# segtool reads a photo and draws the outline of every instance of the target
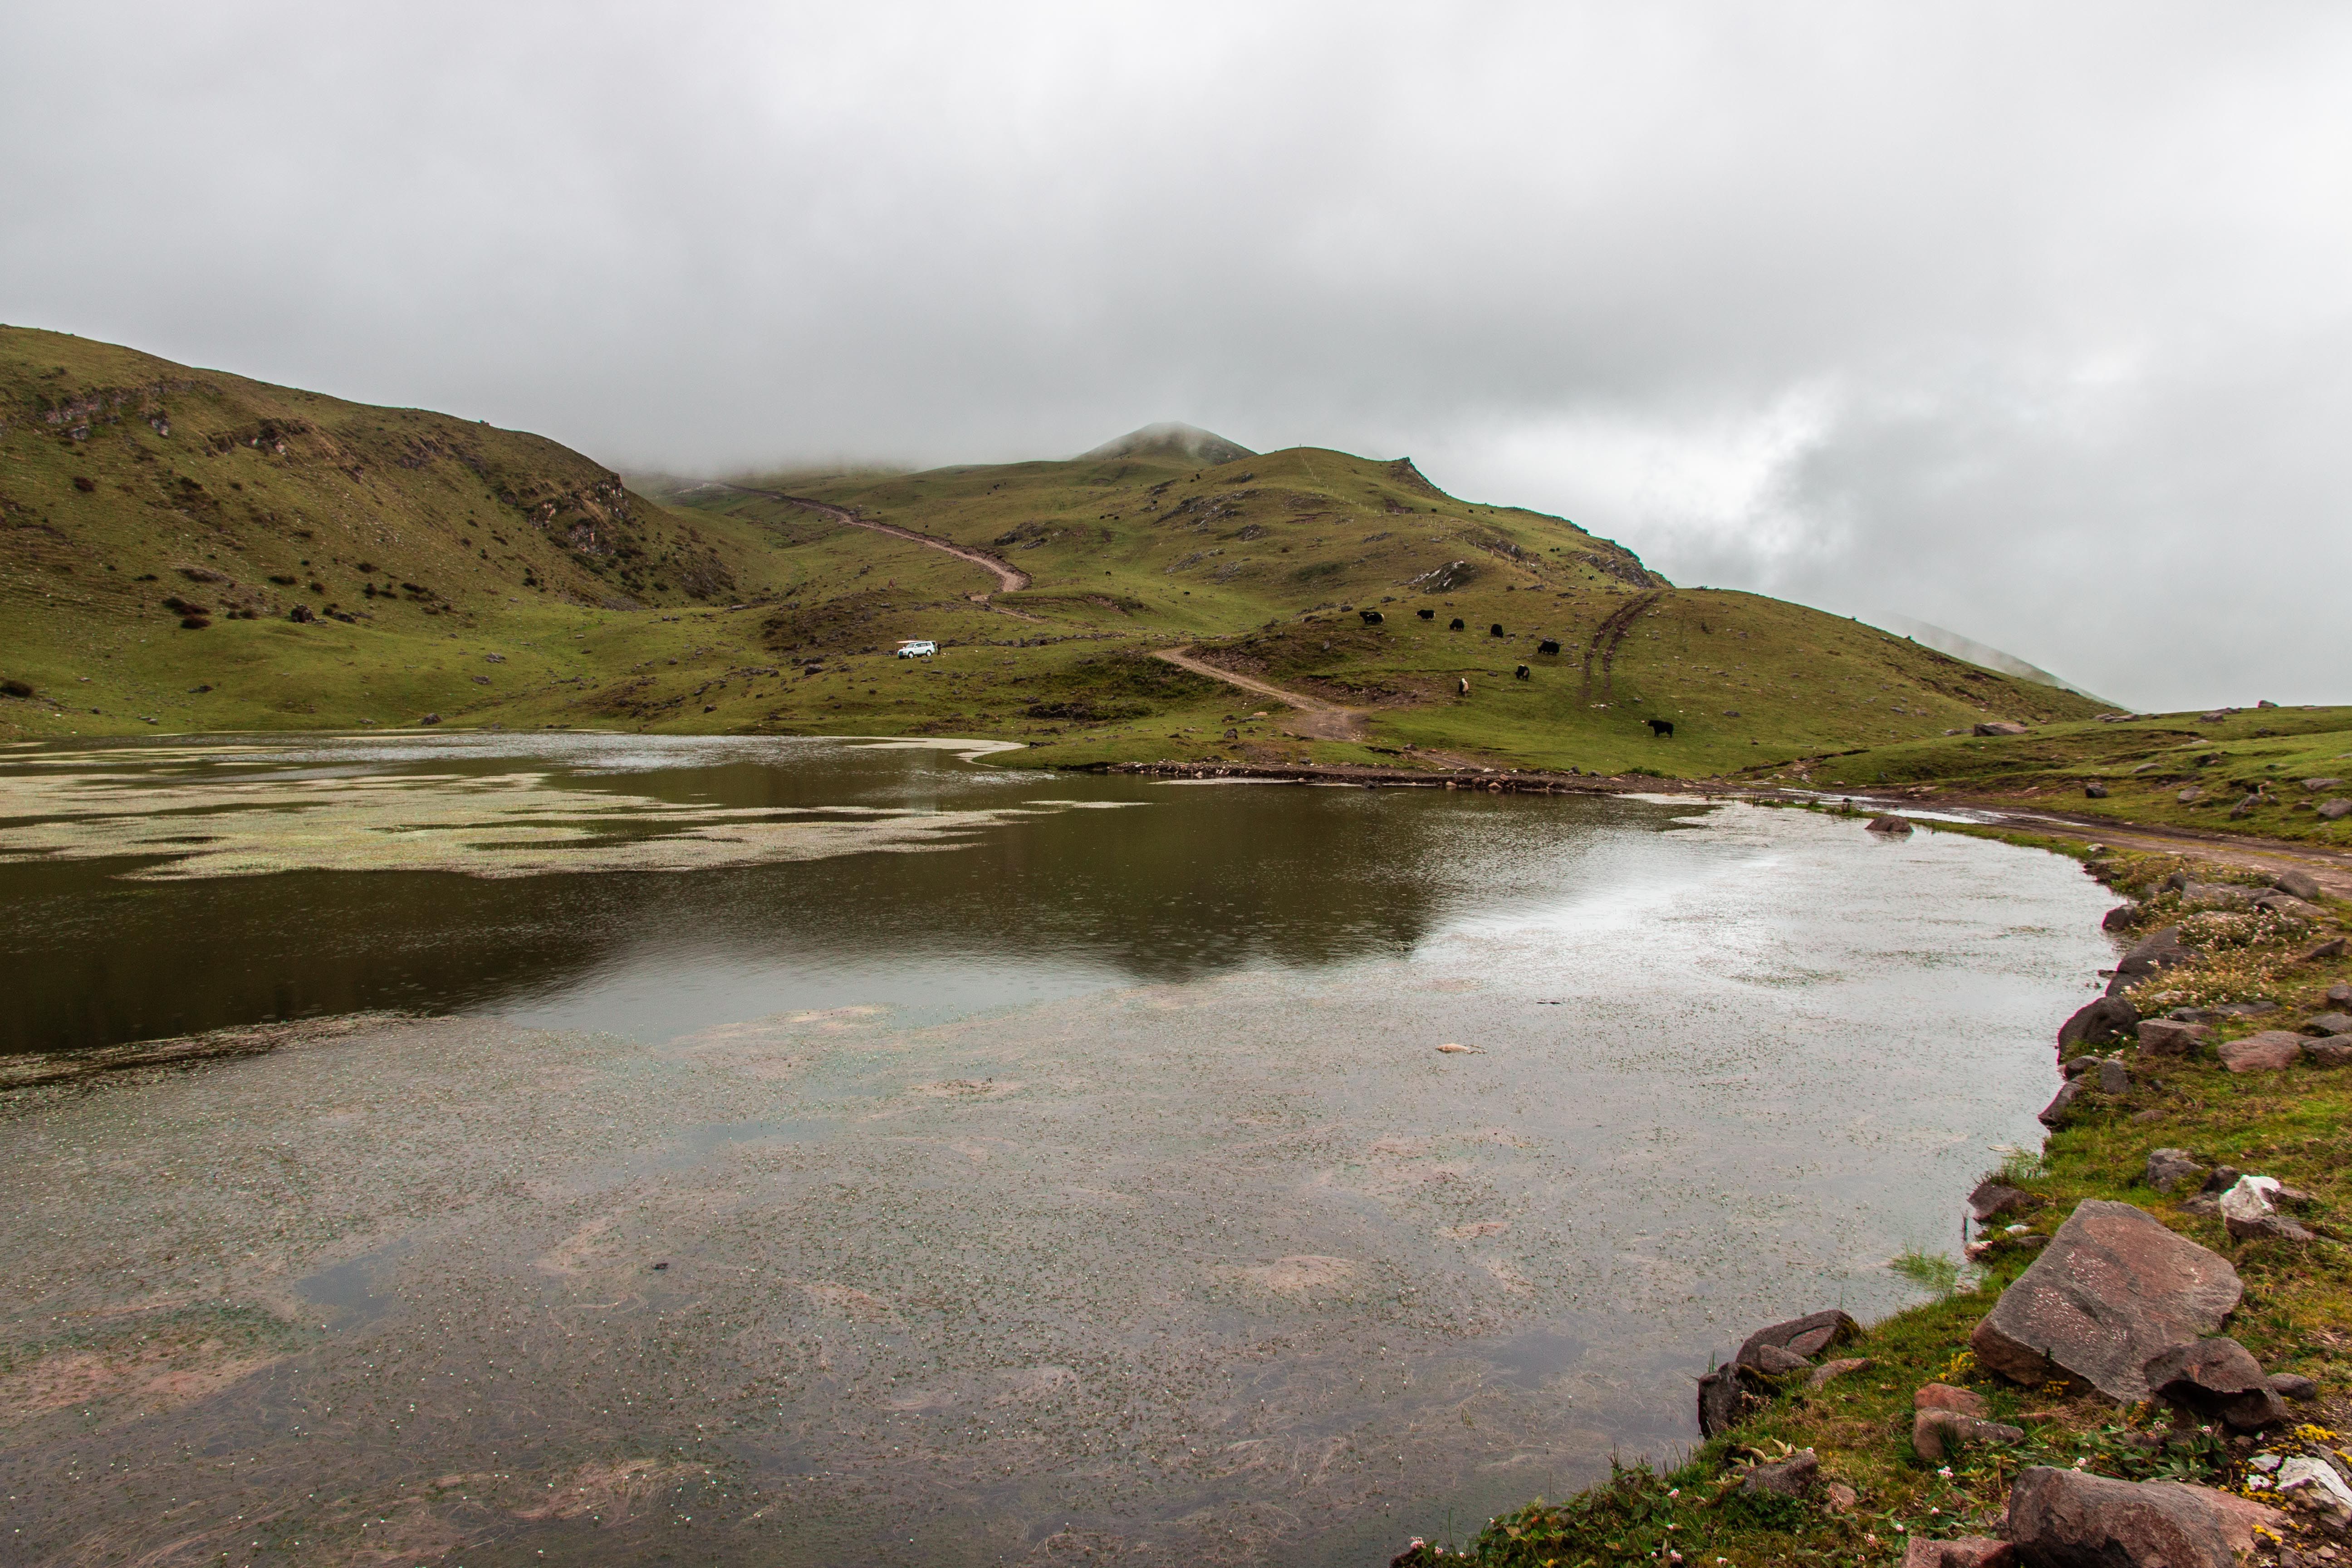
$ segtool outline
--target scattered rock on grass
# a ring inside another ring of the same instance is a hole
[[[2188,1056],[2195,1054],[2198,1047],[2213,1033],[2210,1025],[2181,1022],[2168,1018],[2142,1020],[2137,1026],[2137,1037],[2141,1049],[2147,1054],[2164,1056]]]
[[[2043,1200],[2034,1194],[1988,1179],[1970,1193],[1968,1199],[1973,1219],[1980,1226],[2004,1215],[2024,1212],[2040,1205]]]
[[[2308,1241],[2312,1233],[2277,1211],[2277,1203],[2284,1189],[2274,1178],[2252,1174],[2243,1176],[2218,1198],[2218,1208],[2230,1236],[2237,1240],[2262,1239]]]
[[[2291,1066],[2302,1053],[2302,1037],[2285,1031],[2268,1030],[2218,1047],[2221,1061],[2231,1073],[2283,1070]]]
[[[2008,1542],[1983,1537],[1961,1537],[1940,1540],[1914,1536],[1906,1546],[1903,1568],[2012,1568],[2017,1561],[2016,1548]]]
[[[2140,911],[2140,906],[2136,902],[2127,902],[2109,910],[2102,919],[2102,930],[2110,932],[2127,930],[2136,922]]]
[[[2322,889],[2315,878],[2303,871],[2289,869],[2277,873],[2271,880],[2270,887],[2304,900],[2316,902],[2322,896]]]
[[[1750,1384],[1746,1371],[1735,1364],[1711,1370],[1699,1380],[1697,1390],[1697,1413],[1701,1437],[1707,1438],[1732,1428],[1767,1402]]]
[[[2303,1026],[2305,1033],[2325,1037],[2352,1034],[2352,1014],[2329,1012],[2317,1015],[2308,1019]]]
[[[1806,1447],[1780,1461],[1753,1467],[1742,1479],[1740,1490],[1752,1493],[1767,1492],[1792,1498],[1801,1498],[1818,1478],[1819,1461],[1814,1450]]]
[[[1736,1361],[1755,1365],[1754,1353],[1768,1343],[1808,1359],[1836,1344],[1847,1342],[1861,1337],[1861,1328],[1854,1319],[1842,1310],[1832,1309],[1778,1323],[1754,1332],[1744,1342]]]
[[[2058,1030],[2057,1043],[2062,1054],[2072,1045],[2102,1045],[2125,1037],[2137,1026],[2141,1018],[2137,1009],[2121,996],[2105,995],[2090,1003],[2071,1016]]]
[[[2352,1489],[2326,1460],[2303,1454],[2284,1460],[2275,1473],[2275,1486],[2283,1497],[2325,1514],[2338,1529],[2352,1521]]]
[[[2284,1399],[2304,1402],[2317,1399],[2319,1391],[2318,1386],[2312,1378],[2294,1373],[2272,1373],[2267,1380],[2271,1388]]]
[[[1990,1444],[2007,1444],[2021,1441],[2025,1435],[2021,1428],[1945,1408],[1926,1408],[1915,1413],[1912,1441],[1915,1453],[1923,1463],[1933,1468],[1948,1464],[1968,1447]]]
[[[1915,1391],[1914,1401],[1915,1410],[1940,1409],[1982,1418],[1989,1414],[1989,1407],[1983,1396],[1970,1390],[1940,1383],[1930,1383]]]
[[[2208,1420],[2220,1419],[2237,1431],[2249,1432],[2285,1421],[2287,1413],[2257,1360],[2233,1339],[2217,1336],[2168,1350],[2148,1362],[2145,1374],[2155,1396]]]
[[[1969,1337],[1979,1363],[2012,1382],[2036,1385],[2063,1377],[2086,1382],[2112,1399],[2133,1403],[2148,1396],[2143,1368],[2160,1352],[2215,1332],[2242,1297],[2243,1286],[2228,1259],[2171,1231],[2147,1212],[2128,1204],[2092,1199],[2082,1202],[2025,1271],[2009,1286]]]
[[[1822,1363],[1806,1381],[1806,1388],[1817,1391],[1834,1379],[1852,1373],[1871,1369],[1874,1363],[1870,1358],[1839,1358]]]
[[[2167,926],[2150,934],[2122,955],[2106,994],[2112,997],[2158,971],[2188,962],[2195,955],[2181,941],[2179,926]]]
[[[2190,1183],[2200,1182],[2207,1173],[2207,1168],[2196,1163],[2188,1151],[2177,1148],[2160,1148],[2150,1152],[2147,1161],[2146,1178],[2148,1184],[2158,1191],[2168,1194]]]
[[[2232,1568],[2253,1546],[2256,1527],[2276,1535],[2288,1522],[2277,1511],[2215,1489],[2173,1482],[2132,1482],[2038,1465],[2021,1472],[2011,1490],[2008,1534],[2023,1560],[2036,1568]]]
[[[2322,802],[2315,809],[2315,815],[2324,820],[2335,821],[2352,815],[2352,798],[2337,797]]]
[[[2315,924],[2324,921],[2326,915],[2324,910],[2315,905],[2284,892],[2272,891],[2258,896],[2252,900],[2252,908],[2279,916]]]
[[[1763,1405],[1773,1385],[1767,1379],[1799,1370],[1824,1349],[1860,1337],[1860,1325],[1843,1310],[1831,1310],[1777,1323],[1754,1332],[1744,1342],[1731,1364],[1713,1369],[1698,1381],[1697,1415],[1703,1438],[1734,1426]]]
[[[1986,721],[1973,725],[1973,733],[1979,736],[1991,737],[2021,735],[2028,732],[2026,725],[2011,721]]]
[[[2305,1056],[2315,1067],[2334,1068],[2352,1065],[2352,1033],[2311,1042],[2305,1048]]]
[[[2062,1126],[2071,1116],[2077,1102],[2084,1092],[2082,1079],[2076,1077],[2063,1083],[2049,1103],[2037,1114],[2037,1118],[2044,1126],[2054,1130]]]

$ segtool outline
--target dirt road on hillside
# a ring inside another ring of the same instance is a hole
[[[1338,705],[1308,694],[1287,690],[1270,683],[1218,668],[1191,656],[1188,648],[1156,649],[1153,656],[1175,666],[1285,704],[1297,711],[1299,732],[1313,738],[1335,741],[1358,742],[1366,737],[1364,710]]]
[[[998,591],[1006,593],[1031,587],[1033,577],[994,554],[926,533],[859,517],[848,509],[808,498],[731,484],[722,487],[741,493],[754,495],[824,513],[839,521],[937,549],[990,571],[998,579]]]

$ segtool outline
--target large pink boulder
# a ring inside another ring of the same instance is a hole
[[[2011,1489],[2007,1536],[2031,1568],[2232,1568],[2254,1544],[2254,1529],[2281,1532],[2287,1522],[2283,1515],[2247,1500],[2202,1487],[2169,1482],[2136,1483],[2048,1467],[2023,1470]]]
[[[2031,1266],[2010,1286],[1970,1336],[1979,1363],[2011,1381],[2032,1385],[2061,1378],[2086,1383],[2112,1399],[2135,1404],[2151,1394],[2143,1370],[2155,1356],[2216,1332],[2242,1299],[2243,1288],[2229,1260],[2173,1232],[2144,1210],[2117,1201],[2086,1200],[2078,1205]]]

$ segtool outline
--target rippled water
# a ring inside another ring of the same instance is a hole
[[[11,1268],[0,1363],[0,1466],[25,1561],[290,1562],[1376,1563],[1418,1534],[1589,1481],[1611,1454],[1690,1441],[1691,1377],[1759,1321],[1835,1303],[1868,1317],[1910,1299],[1884,1260],[1906,1246],[1957,1249],[1959,1197],[2001,1143],[2029,1142],[2053,1077],[2050,1034],[2105,960],[2099,889],[2065,860],[1953,837],[1877,842],[1853,822],[1733,805],[1062,779],[919,750],[562,740],[105,762],[159,788],[341,769],[343,777],[532,774],[639,818],[588,839],[672,832],[654,806],[863,810],[898,836],[816,858],[494,878],[450,870],[125,879],[159,860],[74,859],[4,867],[12,942],[47,941],[40,980],[9,1005],[20,1044],[91,1043],[153,1027],[399,1003],[440,1016],[374,1023],[258,1058],[16,1095],[5,1107],[0,1234]],[[14,769],[55,780],[98,764],[18,753]],[[907,815],[997,815],[908,837]],[[74,993],[138,975],[129,1000]]]

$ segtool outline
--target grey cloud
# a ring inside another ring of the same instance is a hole
[[[1677,580],[1772,591],[1848,614],[1918,616],[2139,705],[2344,698],[2346,663],[2309,625],[2324,584],[2352,573],[2347,427],[2352,19],[2330,6],[1188,6],[140,8],[15,16],[0,52],[0,128],[16,151],[0,213],[0,314],[346,395],[435,406],[546,432],[615,463],[693,470],[848,457],[927,462],[1072,453],[1150,419],[1185,418],[1259,447],[1305,442],[1414,457],[1457,493],[1559,510],[1635,547]]]

